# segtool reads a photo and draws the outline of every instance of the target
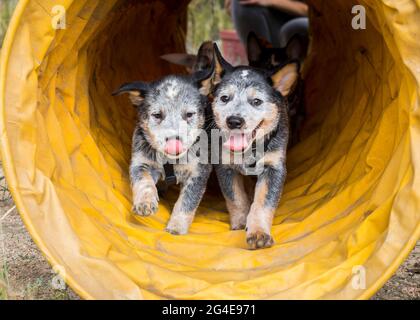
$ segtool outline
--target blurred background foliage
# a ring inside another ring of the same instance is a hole
[[[0,48],[2,45],[3,39],[5,35],[8,25],[12,15],[14,9],[18,1],[19,0],[0,0]]]
[[[231,18],[227,13],[224,7],[224,0],[192,0],[189,6],[188,19],[187,50],[187,51],[195,54],[202,42],[209,40],[216,41],[220,39],[219,31],[233,28]]]

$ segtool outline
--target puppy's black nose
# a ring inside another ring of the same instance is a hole
[[[229,117],[228,117],[226,121],[227,121],[227,125],[229,129],[240,129],[244,125],[245,121],[242,117],[235,116],[231,116]]]

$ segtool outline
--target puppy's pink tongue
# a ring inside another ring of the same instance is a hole
[[[239,133],[234,133],[236,134],[231,134],[227,142],[224,143],[224,146],[234,152],[237,152],[242,151],[248,148],[249,143],[247,138],[245,134]]]
[[[165,152],[168,154],[173,155],[177,155],[181,154],[184,150],[184,149],[183,145],[181,141],[177,139],[171,139],[166,142],[165,148]]]

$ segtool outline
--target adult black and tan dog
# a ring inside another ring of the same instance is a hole
[[[289,61],[298,61],[302,65],[307,55],[309,44],[309,39],[307,35],[296,34],[292,36],[284,48],[278,48],[274,46],[266,40],[252,32],[248,35],[247,44],[247,53],[250,66],[272,71],[287,63]],[[304,100],[304,81],[300,76],[292,93],[288,97],[290,123],[290,132],[289,147],[296,145],[300,140],[300,131],[306,116]]]

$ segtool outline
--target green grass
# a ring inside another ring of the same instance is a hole
[[[42,278],[38,278],[34,280],[34,281],[27,284],[25,289],[24,296],[26,300],[35,300],[38,295],[40,290],[43,286],[43,280]]]
[[[187,50],[191,52],[195,53],[203,41],[212,40],[214,41],[220,39],[219,31],[225,29],[232,29],[232,24],[231,19],[224,8],[224,0],[192,0],[189,6],[188,19]]]
[[[13,11],[18,1],[19,0],[0,0],[0,48],[1,48],[3,40],[7,30],[8,25],[12,16]]]
[[[6,300],[7,298],[7,294],[6,285],[0,278],[0,301],[2,300]]]
[[[6,300],[7,298],[7,296],[6,289],[4,289],[0,288],[0,301],[2,300]]]
[[[4,300],[7,299],[7,290],[8,286],[7,285],[7,280],[8,270],[6,262],[4,260],[4,243],[0,242],[0,300]],[[1,236],[3,232],[1,220],[0,222],[0,236]]]
[[[6,282],[7,276],[7,267],[5,263],[1,263],[3,262],[0,260],[0,300],[6,300],[8,296],[7,295],[7,280]],[[0,230],[1,232],[1,227]]]

